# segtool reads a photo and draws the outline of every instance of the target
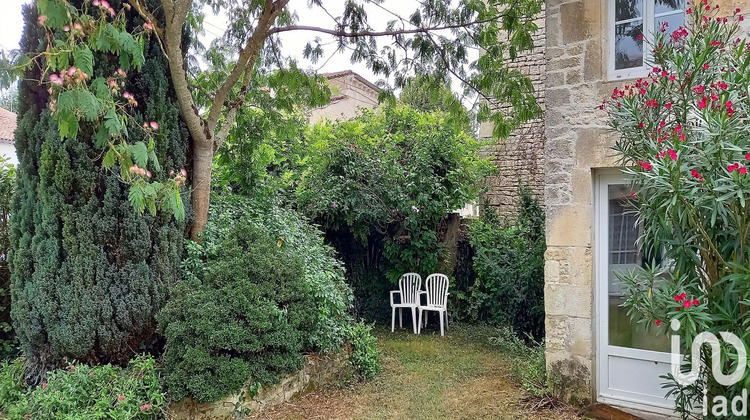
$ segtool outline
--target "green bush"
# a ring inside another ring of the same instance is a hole
[[[14,190],[15,176],[15,167],[7,162],[6,157],[0,156],[0,360],[13,356],[17,349],[17,341],[12,327],[10,311],[11,302],[10,297],[10,274],[7,257],[10,251],[10,210],[11,198]]]
[[[165,418],[166,406],[166,399],[160,385],[159,378],[154,359],[149,356],[137,356],[125,369],[108,364],[92,367],[85,365],[70,365],[64,369],[59,369],[49,373],[45,382],[35,387],[26,388],[21,385],[22,367],[18,360],[10,364],[4,364],[0,379],[0,404],[7,409],[8,419],[34,418],[39,419],[156,419]]]
[[[372,335],[371,331],[372,327],[362,322],[351,325],[349,330],[348,339],[352,347],[351,362],[359,374],[366,379],[370,379],[382,371],[382,368],[379,361],[381,353],[377,347],[377,338]]]
[[[469,231],[470,240],[474,250],[473,268],[476,278],[467,290],[459,290],[456,294],[457,318],[473,321],[485,321],[495,324],[512,326],[515,330],[538,339],[544,336],[544,254],[545,250],[544,213],[537,200],[527,187],[519,187],[518,215],[502,221],[490,207],[483,211],[480,219],[471,223]]]
[[[189,278],[175,289],[173,297],[159,316],[160,328],[168,341],[165,355],[167,388],[172,399],[180,399],[190,396],[199,401],[214,401],[238,391],[250,379],[265,385],[275,384],[281,375],[301,368],[303,361],[302,352],[309,342],[308,334],[315,325],[318,314],[312,289],[304,278],[303,260],[286,252],[280,247],[279,240],[255,225],[237,223],[217,238],[210,237],[215,231],[208,230],[202,246],[191,247],[187,263],[193,265]]]
[[[7,408],[23,399],[26,392],[23,382],[24,369],[22,359],[15,359],[11,361],[3,361],[0,365],[0,413],[3,413]]]
[[[491,171],[491,163],[479,157],[479,142],[464,131],[461,125],[441,112],[424,113],[403,105],[385,106],[377,111],[366,111],[356,118],[341,122],[329,122],[317,125],[308,132],[308,166],[297,192],[299,208],[326,230],[326,238],[342,255],[360,306],[367,310],[366,316],[381,317],[387,313],[387,292],[403,272],[433,273],[443,255],[438,236],[438,229],[450,212],[477,198],[483,178]]]

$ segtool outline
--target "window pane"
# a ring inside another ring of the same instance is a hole
[[[683,10],[684,6],[684,0],[655,0],[655,14],[670,12],[679,10]]]
[[[670,34],[681,26],[684,26],[685,21],[685,17],[684,13],[678,13],[665,16],[657,17],[655,20],[655,30],[660,30],[663,24],[667,23],[666,29],[666,33]]]
[[[630,19],[642,17],[643,15],[643,4],[642,0],[616,0],[615,13],[615,19],[617,22]]]
[[[615,70],[639,67],[643,65],[643,40],[638,37],[643,34],[643,22],[639,20],[633,22],[615,25]]]

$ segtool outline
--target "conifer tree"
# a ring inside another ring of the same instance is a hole
[[[65,359],[96,363],[107,362],[124,363],[133,355],[151,347],[156,324],[154,316],[166,302],[169,288],[178,279],[186,220],[180,221],[168,212],[135,212],[129,201],[130,185],[124,181],[116,163],[105,164],[105,148],[98,146],[94,124],[83,119],[75,136],[61,137],[57,121],[53,116],[54,103],[47,84],[42,83],[45,69],[37,61],[29,66],[20,84],[19,118],[15,141],[20,162],[13,208],[11,271],[12,275],[12,319],[33,373],[42,374]],[[167,179],[188,165],[187,154],[189,135],[174,102],[174,90],[168,77],[168,63],[156,38],[143,37],[143,66],[124,73],[117,53],[94,50],[91,80],[119,75],[122,90],[129,92],[139,104],[128,112],[127,141],[131,144],[146,140],[147,131],[140,129],[144,122],[158,121],[158,131],[151,134],[155,159],[150,159],[147,167],[155,182]],[[31,58],[46,49],[49,37],[35,5],[24,9],[25,27],[20,47]],[[124,13],[128,28],[144,24],[143,20],[118,0],[112,0],[110,7]],[[78,9],[92,6],[78,0],[68,4]]]

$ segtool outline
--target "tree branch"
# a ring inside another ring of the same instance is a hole
[[[461,28],[469,26],[491,22],[504,15],[500,14],[491,18],[462,23],[439,26],[408,29],[399,29],[380,31],[375,31],[367,30],[355,32],[349,32],[313,26],[303,25],[294,25],[272,28],[267,34],[273,34],[294,31],[310,31],[323,33],[338,37],[353,38],[366,36],[375,37],[409,34],[425,33],[442,30]]]

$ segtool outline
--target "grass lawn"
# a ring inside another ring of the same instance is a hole
[[[255,413],[253,419],[474,419],[480,418],[505,419],[578,419],[574,411],[532,411],[526,408],[526,395],[523,389],[513,382],[507,356],[488,343],[488,338],[496,333],[492,328],[475,326],[453,325],[443,338],[431,325],[417,337],[407,328],[392,333],[383,326],[375,329],[382,355],[383,372],[373,380],[336,386],[313,393],[264,412]]]

